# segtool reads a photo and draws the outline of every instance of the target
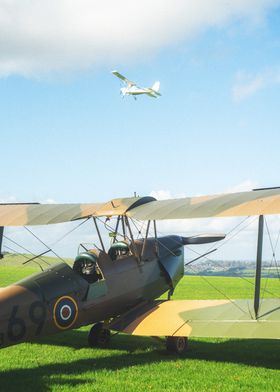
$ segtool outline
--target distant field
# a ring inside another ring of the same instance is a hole
[[[181,358],[165,353],[164,344],[151,338],[133,337],[119,334],[113,338],[109,350],[91,349],[87,347],[87,328],[62,333],[52,337],[43,339],[38,343],[20,345],[1,350],[0,361],[0,391],[76,391],[119,391],[207,391],[278,391],[280,383],[280,341],[250,340],[202,339],[191,339],[189,352]],[[253,278],[248,282],[240,278],[217,277],[192,277],[183,277],[175,292],[174,299],[224,298],[223,293],[232,298],[240,298],[253,297]],[[39,270],[36,266],[21,267],[18,260],[0,261],[0,286],[4,286]],[[265,296],[280,295],[279,279],[269,279],[263,281],[269,291]],[[213,286],[218,287],[219,291],[215,290]],[[48,262],[56,262],[53,258]]]
[[[49,264],[51,265],[62,261],[63,260],[69,264],[73,263],[73,260],[69,258],[64,258],[61,260],[56,257],[42,256],[32,261],[28,261],[34,256],[27,254],[17,255],[11,254],[7,254],[4,258],[0,260],[0,267],[5,266],[14,266],[22,268],[30,267],[36,271],[36,270],[40,271],[39,263],[44,268]],[[27,264],[22,264],[25,263]]]
[[[52,265],[62,261],[57,258],[53,257],[43,257],[40,259],[36,259],[36,263],[32,261],[26,264],[22,264],[33,257],[29,255],[17,256],[12,255],[8,255],[0,260],[0,287],[6,286],[24,278],[30,275],[41,271],[39,264],[45,269],[48,265]],[[73,260],[69,259],[65,259],[66,263],[72,264]]]

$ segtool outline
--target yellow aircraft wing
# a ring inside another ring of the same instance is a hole
[[[228,338],[251,338],[280,339],[280,303],[279,299],[265,299],[262,302],[258,319],[254,319],[252,315],[254,314],[253,301],[249,300],[184,300],[156,301],[142,305],[113,321],[109,326],[111,329],[134,335],[149,336],[217,337]]]

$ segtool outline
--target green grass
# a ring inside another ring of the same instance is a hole
[[[6,286],[24,278],[30,275],[41,271],[38,261],[44,269],[48,266],[62,261],[54,257],[47,257],[45,256],[40,259],[36,259],[36,263],[32,261],[26,264],[22,264],[29,259],[33,257],[29,255],[17,256],[19,255],[6,255],[0,262],[0,286]],[[65,262],[72,264],[73,261],[70,259],[65,259]]]
[[[113,338],[109,349],[91,349],[87,347],[87,335],[88,327],[81,329],[67,332],[43,339],[38,343],[29,343],[3,349],[0,356],[0,391],[71,391],[75,392],[84,391],[192,391],[233,391],[278,391],[280,383],[280,341],[208,339],[191,339],[188,353],[180,358],[166,353],[163,342],[149,338],[118,335]],[[211,285],[217,286],[231,298],[245,298],[252,295],[253,280],[249,279],[250,283],[238,278],[210,277],[205,278],[197,277],[185,277],[180,283],[175,292],[174,299],[191,298],[223,298],[222,293],[217,292]],[[0,286],[6,285],[36,271],[36,267],[13,267],[2,262],[0,266]],[[280,294],[279,280],[271,279],[267,281],[267,288],[276,294]]]

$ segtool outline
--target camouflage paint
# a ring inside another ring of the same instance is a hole
[[[47,335],[101,321],[118,316],[140,304],[153,300],[170,289],[170,281],[174,278],[163,272],[165,259],[172,257],[172,263],[180,265],[179,271],[183,270],[183,261],[182,254],[183,246],[179,236],[175,242],[173,237],[173,247],[168,254],[166,250],[166,244],[170,243],[170,237],[164,237],[160,239],[159,251],[162,255],[159,261],[156,255],[155,239],[150,239],[146,247],[145,258],[141,263],[132,255],[113,261],[106,252],[101,251],[97,254],[99,266],[105,278],[95,283],[90,284],[65,263],[58,264],[45,271],[27,278],[0,291],[0,345],[3,347],[35,339],[40,336]],[[180,256],[174,256],[173,251],[180,249]],[[141,248],[141,240],[137,240],[137,246]],[[179,277],[173,276],[176,281],[182,276],[180,271]]]

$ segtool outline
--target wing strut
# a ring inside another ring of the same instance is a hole
[[[262,258],[263,236],[263,227],[264,219],[263,215],[259,215],[258,230],[258,234],[257,251],[256,266],[255,281],[255,285],[254,306],[255,316],[256,320],[258,318],[259,308],[260,299],[261,279]]]
[[[97,224],[96,218],[94,216],[93,219],[94,223],[98,236],[103,252],[105,252],[105,248],[104,245],[100,232],[99,228]]]
[[[2,252],[2,244],[3,240],[4,228],[3,226],[0,226],[0,258],[1,260],[4,256]]]

